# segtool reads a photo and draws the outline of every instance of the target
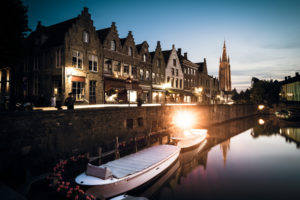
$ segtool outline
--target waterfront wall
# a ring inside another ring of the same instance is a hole
[[[257,114],[256,106],[250,105],[200,105],[198,106],[178,106],[115,108],[83,109],[71,111],[67,110],[57,111],[10,112],[6,113],[1,113],[0,151],[1,160],[0,168],[1,174],[8,169],[14,171],[14,168],[19,168],[20,164],[33,169],[37,166],[50,166],[55,161],[60,158],[65,158],[75,154],[95,151],[100,146],[104,148],[114,143],[113,142],[117,135],[120,141],[126,140],[133,137],[144,135],[161,130],[169,130],[172,124],[172,116],[176,113],[182,111],[189,111],[193,113],[197,124],[195,126],[201,128],[205,128],[215,124],[224,122]]]

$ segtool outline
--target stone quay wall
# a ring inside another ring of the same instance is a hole
[[[1,118],[0,125],[1,128],[0,133],[0,173],[4,172],[8,170],[14,171],[15,168],[25,167],[33,169],[37,166],[51,166],[51,164],[61,158],[65,158],[76,154],[96,151],[99,146],[104,147],[114,144],[116,136],[122,141],[137,136],[146,135],[161,130],[168,130],[172,124],[172,116],[176,113],[182,111],[188,111],[193,113],[196,123],[195,127],[202,128],[210,127],[215,124],[224,122],[257,114],[256,106],[252,105],[199,105],[195,106],[128,107],[88,109],[80,109],[72,111],[67,110],[53,111],[44,111],[14,112],[0,113]]]

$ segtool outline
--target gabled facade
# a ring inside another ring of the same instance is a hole
[[[151,56],[149,52],[149,46],[147,42],[145,41],[140,44],[136,45],[139,57],[138,71],[139,83],[139,87],[142,89],[141,98],[142,99],[144,103],[151,103],[152,101],[152,82],[151,78],[152,70],[152,63]]]
[[[140,57],[136,48],[133,36],[130,30],[126,38],[119,39],[118,32],[114,21],[110,28],[102,29],[97,31],[98,35],[103,47],[103,73],[104,85],[105,103],[119,103],[136,102],[137,96],[140,89],[138,86],[138,66],[140,62]]]
[[[175,45],[173,45],[171,50],[163,51],[164,59],[166,64],[166,68],[165,75],[166,76],[165,81],[168,86],[169,95],[167,97],[167,102],[183,102],[184,95],[183,94],[184,83],[183,80],[184,78],[181,65],[178,56],[177,52],[175,48]]]
[[[157,45],[155,51],[150,53],[152,60],[152,77],[151,75],[152,83],[152,103],[164,103],[165,99],[165,76],[166,68],[164,58],[161,47],[160,42],[159,40],[157,43]]]
[[[45,106],[49,105],[51,96],[55,95],[63,101],[66,97],[68,93],[72,92],[76,98],[76,103],[103,103],[103,89],[102,70],[101,59],[102,61],[101,45],[97,35],[87,7],[84,9],[79,16],[72,19],[50,26],[44,26],[39,22],[35,31],[30,34],[26,41],[26,55],[24,59],[24,65],[22,75],[22,85],[24,98],[27,98],[38,106]]]

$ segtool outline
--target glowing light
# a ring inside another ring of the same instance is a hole
[[[194,117],[192,113],[188,112],[178,112],[175,116],[174,114],[173,120],[174,121],[172,121],[174,125],[183,129],[187,129],[191,128],[194,123]]]
[[[74,68],[72,67],[67,67],[66,70],[66,74],[68,77],[73,75],[74,72]]]
[[[171,83],[169,81],[168,83],[164,83],[161,87],[164,89],[169,88],[171,87]]]
[[[258,108],[259,110],[263,110],[264,109],[264,105],[259,105]]]
[[[54,88],[54,94],[56,95],[58,92],[58,88]]]
[[[261,125],[262,125],[266,122],[262,119],[259,119],[258,123]]]

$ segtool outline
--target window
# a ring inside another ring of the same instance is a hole
[[[96,81],[92,80],[90,80],[89,85],[89,99],[90,103],[96,103]]]
[[[98,70],[98,57],[94,55],[89,55],[89,71],[97,72]]]
[[[61,68],[63,65],[63,59],[64,61],[63,56],[63,50],[61,49],[57,49],[56,52],[56,68]]]
[[[77,51],[72,51],[72,66],[77,68],[82,69],[82,64],[83,56],[81,52]]]
[[[176,79],[176,88],[178,88],[178,79]]]
[[[150,71],[146,70],[146,80],[150,80],[150,77],[149,72]]]
[[[152,73],[152,82],[155,82],[156,74],[154,73]]]
[[[160,77],[158,73],[156,77],[156,82],[159,83],[160,81]]]
[[[111,42],[111,49],[112,51],[116,51],[116,43],[113,39]]]
[[[89,33],[85,31],[83,33],[83,42],[85,43],[89,43]]]
[[[129,47],[128,50],[128,54],[129,56],[133,56],[133,51],[132,47]]]
[[[36,71],[39,69],[38,64],[38,56],[33,56],[33,70]]]
[[[167,83],[170,82],[170,77],[168,75],[167,79]]]
[[[38,87],[39,89],[38,85],[39,85],[38,77],[35,73],[33,81],[33,93],[34,95],[38,95]]]
[[[143,74],[144,74],[144,70],[142,69],[140,69],[140,79],[143,80],[144,79]]]
[[[173,66],[177,67],[176,66],[176,59],[173,59]]]
[[[124,74],[128,74],[129,76],[129,65],[124,65]]]
[[[182,86],[182,79],[180,79],[180,88],[184,88]]]
[[[146,54],[143,54],[143,61],[146,62]]]
[[[184,68],[184,72],[186,75],[187,71],[187,68]]]
[[[104,73],[111,74],[112,74],[112,61],[110,60],[105,60],[104,63]]]
[[[157,67],[160,68],[161,66],[161,60],[159,59],[157,59]]]
[[[115,62],[114,69],[114,71],[119,72],[121,71],[121,63],[119,62]]]
[[[176,69],[176,76],[178,76],[178,69]]]
[[[186,69],[188,70],[188,74],[190,74],[190,68]]]
[[[174,75],[174,68],[171,69],[171,74]]]
[[[137,67],[136,66],[132,66],[132,74],[133,78],[137,78]]]
[[[84,82],[78,82],[74,81],[73,83],[72,81],[72,92],[75,97],[76,100],[82,100],[84,96]]]
[[[171,82],[171,86],[174,87],[174,79],[172,77]]]
[[[143,119],[144,118],[140,117],[137,119],[138,125],[139,127],[143,127],[144,124]]]
[[[132,129],[133,127],[133,119],[127,119],[126,122],[126,128]]]

